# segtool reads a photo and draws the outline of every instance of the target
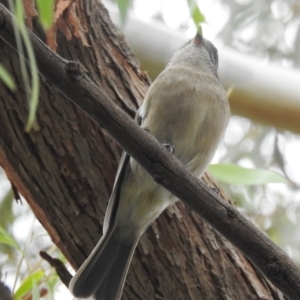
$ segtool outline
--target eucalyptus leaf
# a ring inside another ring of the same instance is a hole
[[[39,300],[40,298],[39,289],[35,279],[33,279],[32,284],[32,300]]]
[[[24,11],[23,4],[21,0],[16,0],[15,3],[14,14],[16,18],[18,24],[23,23],[24,19]]]
[[[32,291],[35,285],[38,285],[41,280],[45,275],[44,271],[43,270],[39,270],[32,273],[27,277],[24,280],[14,294],[14,299],[17,300],[22,300],[23,297],[27,294]]]
[[[187,0],[187,4],[188,4],[191,16],[196,26],[198,32],[201,23],[205,22],[205,18],[195,0]]]
[[[16,41],[20,60],[21,71],[25,85],[26,94],[28,99],[29,105],[29,114],[27,123],[25,129],[26,132],[29,132],[32,128],[37,131],[39,128],[36,119],[36,113],[38,105],[39,97],[39,77],[37,69],[37,64],[35,56],[28,32],[24,23],[25,14],[24,11],[23,2],[20,0],[16,0],[13,7],[11,0],[10,10],[13,11],[16,18],[16,22],[14,22],[14,29],[16,37]],[[28,75],[25,59],[25,53],[24,49],[25,49],[28,57],[31,81],[31,85],[29,84]]]
[[[123,27],[127,18],[129,8],[131,4],[131,0],[116,0],[117,5],[119,9],[121,21],[121,24]]]
[[[52,24],[53,19],[54,7],[54,1],[52,0],[36,0],[37,8],[40,22],[44,29],[45,30],[49,29]]]
[[[12,207],[14,199],[14,195],[12,189],[10,188],[6,193],[0,200],[0,216],[1,224],[3,228],[7,228],[11,225],[12,225],[16,218],[12,210]]]
[[[0,226],[0,243],[7,245],[8,245],[19,251],[20,251],[20,247],[18,243],[14,240],[2,226]]]
[[[1,79],[4,83],[6,85],[12,90],[16,89],[15,88],[15,84],[14,81],[10,75],[1,64],[0,67],[0,81]]]
[[[57,284],[61,282],[57,274],[55,273],[48,275],[47,278],[46,283],[45,281],[47,288],[48,293],[48,297],[50,300],[55,298],[52,296],[54,295],[56,288]]]
[[[218,179],[227,183],[234,184],[253,185],[257,185],[269,183],[288,183],[287,179],[279,174],[273,171],[257,169],[253,169],[247,168],[232,164],[211,164],[208,169],[211,174]]]

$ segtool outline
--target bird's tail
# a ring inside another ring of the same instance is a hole
[[[121,296],[122,290],[125,282],[126,276],[130,263],[132,257],[139,238],[134,239],[131,243],[125,244],[119,241],[115,238],[112,230],[105,235],[99,242],[93,251],[74,276],[69,285],[69,289],[75,297],[82,298],[87,298],[93,294],[96,300],[119,300]]]

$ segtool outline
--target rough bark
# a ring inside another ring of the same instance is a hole
[[[42,84],[40,95],[40,105],[38,115],[39,131],[26,134],[24,130],[28,111],[17,55],[0,41],[0,61],[13,75],[18,86],[17,93],[12,93],[0,82],[0,163],[11,181],[28,202],[37,217],[49,233],[53,240],[76,269],[90,252],[101,235],[103,217],[114,179],[120,153],[120,149],[105,131],[97,126],[80,110],[48,86]],[[194,213],[187,212],[182,203],[178,203],[163,214],[142,237],[134,257],[128,276],[122,299],[280,299],[280,295],[252,266],[237,250]],[[125,42],[110,22],[106,10],[96,1],[82,1],[78,0],[62,12],[55,28],[48,36],[48,43],[55,47],[54,37],[57,29],[57,52],[68,60],[79,60],[90,77],[119,105],[132,116],[137,107],[141,102],[149,83],[147,76],[139,70],[139,66]],[[41,32],[35,26],[36,33]]]

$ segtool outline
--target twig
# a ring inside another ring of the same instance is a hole
[[[70,282],[72,278],[72,276],[68,270],[66,268],[62,261],[56,258],[54,258],[49,255],[45,252],[44,251],[40,251],[40,256],[45,260],[55,269],[57,274],[66,287],[68,288]]]

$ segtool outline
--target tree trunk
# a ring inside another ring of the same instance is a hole
[[[17,54],[0,40],[0,62],[13,76],[18,88],[16,92],[12,92],[0,81],[0,163],[12,183],[28,202],[35,215],[46,229],[54,242],[76,270],[80,266],[98,241],[102,234],[102,222],[112,187],[120,156],[121,150],[111,137],[78,108],[60,94],[42,82],[40,92],[40,103],[37,118],[40,130],[25,133],[24,129],[28,114],[27,102]],[[258,272],[244,256],[197,215],[187,210],[182,203],[178,203],[164,212],[142,237],[135,253],[127,278],[122,299],[283,299],[281,294]],[[33,26],[33,30],[65,59],[80,61],[85,71],[100,88],[129,114],[133,117],[137,108],[141,103],[149,84],[149,79],[139,68],[139,64],[123,38],[111,23],[106,9],[95,0],[56,1],[57,22],[46,37],[36,22],[33,0],[25,0],[28,26]],[[204,181],[213,187],[215,185],[206,175]]]

